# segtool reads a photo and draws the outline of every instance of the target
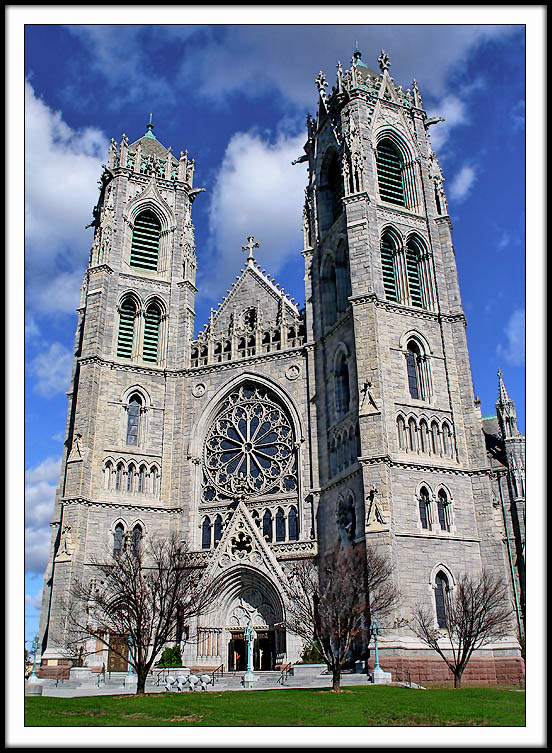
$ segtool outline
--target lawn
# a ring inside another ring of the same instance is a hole
[[[25,725],[50,727],[83,726],[105,727],[120,726],[250,726],[289,727],[298,726],[327,727],[352,726],[525,726],[525,693],[493,688],[432,689],[422,690],[393,687],[347,687],[341,695],[318,689],[298,689],[243,692],[235,691],[198,693],[104,696],[73,698],[29,697],[25,699]]]

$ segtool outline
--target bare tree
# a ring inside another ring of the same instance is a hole
[[[507,589],[502,580],[487,570],[483,570],[480,575],[474,576],[467,573],[463,575],[453,590],[446,590],[445,597],[444,624],[441,629],[437,624],[433,610],[420,605],[415,612],[412,629],[425,644],[437,652],[446,663],[453,674],[455,688],[460,687],[463,674],[474,651],[491,642],[502,638],[510,634],[512,630],[511,618],[513,611],[509,602]]]
[[[310,644],[316,641],[332,675],[333,691],[340,692],[341,672],[356,636],[364,636],[369,640],[368,628],[371,615],[383,616],[391,610],[398,596],[392,578],[392,568],[388,560],[370,547],[349,547],[333,550],[313,560],[303,560],[295,564],[291,574],[286,626]]]
[[[147,675],[166,643],[173,638],[179,625],[183,625],[191,618],[206,610],[213,597],[212,587],[203,583],[201,570],[193,566],[187,545],[174,534],[165,539],[153,539],[146,550],[127,541],[119,553],[92,562],[93,576],[91,580],[80,580],[73,583],[67,610],[67,646],[81,656],[89,638],[95,638],[102,650],[106,647],[131,665],[137,676],[137,693],[144,693]]]

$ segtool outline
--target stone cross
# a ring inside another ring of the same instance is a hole
[[[242,251],[248,251],[247,261],[254,261],[253,252],[253,248],[259,248],[260,246],[259,242],[255,241],[253,236],[247,237],[248,243],[242,246]]]

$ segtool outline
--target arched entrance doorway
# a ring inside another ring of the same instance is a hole
[[[245,629],[249,623],[257,633],[253,651],[254,671],[268,671],[276,669],[284,660],[286,652],[286,637],[283,625],[283,610],[282,601],[277,588],[268,576],[251,567],[242,566],[230,569],[223,577],[224,581],[218,610],[209,617],[218,627],[205,630],[218,630],[220,637],[219,649],[223,665],[227,671],[246,671],[247,652],[244,636]]]

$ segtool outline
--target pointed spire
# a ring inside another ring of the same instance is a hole
[[[147,126],[147,131],[144,136],[149,138],[156,139],[156,137],[153,132],[154,124],[153,126],[152,117],[152,113],[150,112],[149,116],[149,120]]]
[[[499,425],[504,439],[511,438],[520,435],[517,426],[517,415],[514,403],[509,396],[504,382],[501,370],[498,370],[499,384],[499,390],[498,399],[496,403],[497,415],[499,421]]]
[[[351,62],[353,66],[367,67],[365,63],[361,59],[362,54],[359,48],[358,42],[356,39],[355,44],[355,48]]]
[[[497,373],[499,378],[499,386],[497,406],[501,405],[505,405],[512,402],[509,397],[503,378],[502,371],[499,369]]]

